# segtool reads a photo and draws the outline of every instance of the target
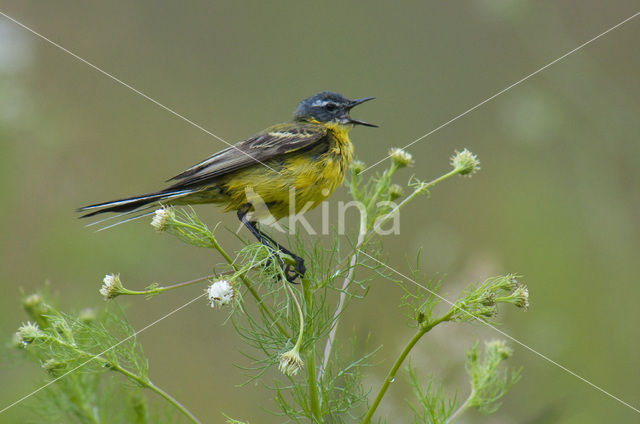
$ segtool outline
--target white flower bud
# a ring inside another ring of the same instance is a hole
[[[529,309],[529,295],[528,288],[524,285],[519,285],[513,293],[515,300],[515,304],[516,306],[525,310]]]
[[[207,295],[211,308],[220,307],[228,304],[232,301],[236,294],[235,290],[231,284],[226,280],[222,279],[214,282],[207,288]]]
[[[13,341],[17,345],[26,346],[34,341],[44,334],[43,333],[37,324],[29,322],[25,323],[18,330],[15,335]]]
[[[389,197],[392,201],[405,195],[403,187],[397,184],[392,184],[389,188]]]
[[[394,163],[399,167],[404,167],[411,166],[413,163],[412,155],[400,148],[393,148],[389,150],[389,155]]]
[[[36,293],[35,293],[26,297],[23,301],[23,306],[28,309],[33,308],[41,303],[42,303],[43,300],[40,294]]]
[[[284,353],[279,356],[279,368],[282,373],[288,376],[293,376],[297,374],[300,369],[305,365],[301,358],[297,349],[294,349]]]
[[[41,365],[43,369],[53,376],[57,375],[60,371],[65,369],[65,363],[61,361],[58,361],[54,359],[49,359],[44,362]]]
[[[99,292],[107,300],[112,299],[121,294],[123,287],[118,274],[106,274],[103,280],[103,284]]]
[[[166,222],[169,217],[169,212],[165,207],[160,209],[156,210],[151,222],[151,226],[157,231],[160,232],[164,230],[166,226]]]
[[[492,340],[494,341],[485,342],[485,351],[487,355],[493,355],[497,356],[501,361],[507,359],[513,355],[513,350],[507,346],[505,341],[501,340]]]
[[[456,151],[454,155],[451,160],[451,164],[456,171],[461,175],[465,175],[470,176],[477,172],[480,168],[480,163],[475,155],[465,148],[464,150],[460,152]]]
[[[366,168],[366,164],[362,161],[358,160],[356,160],[351,163],[351,167],[355,173],[355,174],[359,174],[360,173]]]

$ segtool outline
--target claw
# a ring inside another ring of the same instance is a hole
[[[286,279],[289,283],[296,284],[295,281],[298,277],[303,278],[306,271],[306,268],[304,264],[304,260],[302,258],[295,256],[294,259],[296,263],[295,267],[289,264],[286,265],[283,269]]]
[[[306,272],[306,268],[304,264],[304,260],[300,257],[296,257],[295,260],[296,260],[296,264],[295,271],[300,277],[304,277],[304,276]]]

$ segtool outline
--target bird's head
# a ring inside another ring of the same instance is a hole
[[[359,120],[351,118],[349,113],[352,108],[367,101],[374,99],[374,97],[369,97],[353,100],[351,100],[337,93],[324,91],[303,100],[299,103],[294,113],[294,119],[298,121],[309,121],[313,120],[325,123],[336,123],[342,125],[362,125],[372,127],[378,126]]]

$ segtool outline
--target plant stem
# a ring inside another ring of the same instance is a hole
[[[373,194],[369,200],[366,205],[366,210],[370,211],[373,205],[375,205],[377,200],[382,192],[382,189],[386,186],[388,187],[391,178],[398,168],[398,164],[392,163],[390,168],[384,171],[380,179],[376,184],[375,190]]]
[[[313,346],[306,355],[307,363],[307,377],[309,389],[310,407],[314,422],[322,423],[322,418],[318,388],[316,380],[315,353],[315,349]]]
[[[449,416],[445,422],[445,424],[447,424],[451,423],[454,419],[468,408],[469,401],[471,400],[474,395],[474,392],[472,391],[468,398],[465,401],[458,409]]]
[[[196,424],[201,424],[201,422],[184,406],[175,398],[154,384],[149,380],[133,373],[119,366],[101,358],[96,358],[102,360],[109,364],[109,365],[113,370],[121,373],[130,379],[135,381],[142,386],[151,390],[166,400],[175,407],[192,422]]]
[[[428,332],[437,325],[448,320],[454,312],[450,311],[446,313],[446,314],[434,321],[425,325],[421,325],[416,333],[410,340],[394,363],[387,375],[376,397],[361,424],[366,424],[370,422],[375,412],[386,392],[389,386],[394,380],[397,372],[409,353],[419,340]]]
[[[323,375],[328,365],[330,358],[333,345],[337,331],[340,316],[342,312],[346,298],[346,291],[354,277],[354,272],[357,261],[358,246],[360,246],[364,241],[366,230],[367,221],[365,216],[361,213],[360,220],[359,237],[354,250],[349,261],[349,270],[343,282],[342,289],[339,296],[339,301],[333,316],[331,329],[325,345],[322,363],[317,376],[318,383],[320,383]]]
[[[162,292],[183,287],[200,282],[213,277],[217,277],[228,274],[230,274],[233,272],[225,272],[218,274],[213,274],[198,278],[187,281],[182,282],[167,286],[159,286],[151,289],[145,290],[131,290],[125,288],[124,292],[118,293],[121,295],[146,295],[148,296],[162,293]]]
[[[172,285],[159,287],[156,289],[160,292],[178,288],[187,286],[210,278],[223,276],[232,272],[225,272],[218,274],[213,274],[188,281],[177,283]]]
[[[136,374],[122,367],[115,362],[108,360],[101,356],[93,354],[84,350],[80,349],[75,345],[54,337],[47,337],[47,339],[71,350],[80,355],[91,358],[86,363],[92,360],[94,360],[102,364],[112,370],[120,373],[130,379],[136,382],[142,386],[150,389],[165,399],[179,410],[195,424],[201,424],[201,422],[187,409],[176,399],[166,392],[155,385],[147,378]]]
[[[244,285],[254,298],[258,305],[284,336],[290,338],[289,334],[275,318],[271,312],[263,302],[261,298],[250,282],[246,278],[243,274],[240,278]],[[214,249],[218,251],[228,264],[237,272],[238,269],[230,255],[224,250],[215,238],[216,237],[209,236],[211,242]]]
[[[322,363],[317,376],[317,381],[320,382],[328,363],[337,331],[338,323],[346,298],[346,290],[352,281],[355,267],[357,263],[357,255],[361,247],[367,243],[375,233],[385,223],[401,208],[417,196],[429,188],[446,179],[458,174],[460,171],[455,169],[427,183],[422,185],[417,188],[391,211],[376,221],[372,228],[367,232],[366,223],[361,214],[361,219],[358,240],[351,254],[344,259],[349,258],[349,271],[343,283],[342,289],[339,297],[339,301],[333,317],[333,323],[325,347]],[[341,268],[346,260],[342,259],[336,270]]]
[[[304,314],[301,306],[293,290],[288,283],[284,283],[286,288],[293,299],[297,310],[299,314],[299,323],[300,321],[299,333],[293,349],[299,351],[302,345],[303,336],[304,332],[304,327],[305,323]]]
[[[322,418],[318,388],[316,380],[316,368],[315,363],[316,359],[315,348],[315,343],[312,343],[306,356],[307,362],[307,376],[309,391],[310,407],[313,418],[318,423],[322,422],[321,418]],[[307,317],[307,322],[311,322],[313,310],[313,295],[309,281],[305,279],[302,280],[305,310]]]
[[[376,231],[380,230],[381,226],[385,223],[402,207],[418,195],[422,193],[429,188],[446,179],[458,174],[460,171],[455,169],[427,183],[422,184],[416,188],[414,190],[410,195],[403,199],[403,201],[381,218],[376,220],[375,224],[366,237],[363,243],[367,242],[373,235]]]

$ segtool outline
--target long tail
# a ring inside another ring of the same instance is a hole
[[[90,217],[99,214],[107,212],[134,212],[145,206],[153,203],[167,201],[182,197],[192,193],[197,190],[174,190],[172,191],[163,191],[106,202],[87,206],[78,209],[78,212],[92,211],[81,216],[80,218]]]

